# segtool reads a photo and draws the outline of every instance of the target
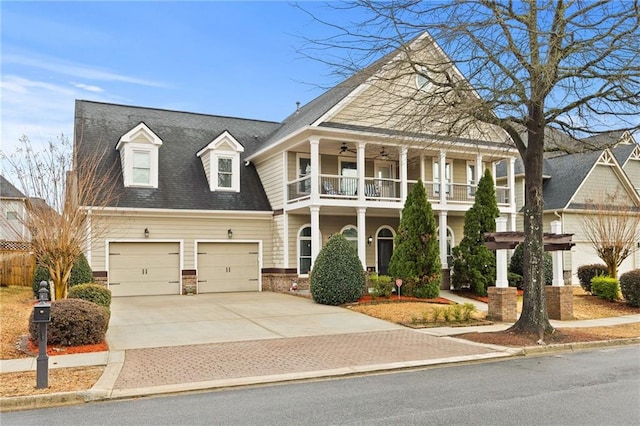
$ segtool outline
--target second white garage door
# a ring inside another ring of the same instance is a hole
[[[199,243],[198,248],[198,255],[197,259],[198,265],[198,293],[224,292],[259,291],[259,260],[258,243]]]

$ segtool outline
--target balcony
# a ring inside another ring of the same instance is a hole
[[[320,200],[335,199],[361,201],[358,195],[359,177],[342,176],[338,175],[319,174],[317,193]],[[476,185],[454,183],[442,184],[427,181],[423,182],[428,200],[433,204],[440,204],[440,188],[444,187],[445,192],[444,203],[471,205],[475,200]],[[364,201],[368,203],[384,201],[398,204],[397,208],[402,208],[401,187],[402,183],[400,179],[392,179],[365,177],[364,188]],[[291,204],[310,199],[312,194],[311,187],[311,176],[307,176],[287,182],[287,203]],[[495,188],[498,205],[509,205],[509,187],[500,186]],[[418,180],[407,180],[407,193],[411,190]]]

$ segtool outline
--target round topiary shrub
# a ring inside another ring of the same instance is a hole
[[[110,309],[111,299],[111,291],[101,285],[90,283],[80,284],[70,288],[68,293],[67,298],[71,299],[72,298],[86,300],[94,303],[107,309]]]
[[[109,315],[105,309],[91,302],[79,299],[64,299],[51,302],[51,322],[47,324],[47,340],[49,344],[56,344],[66,346],[76,346],[101,343],[104,339],[108,325]],[[33,311],[29,321],[29,333],[32,341],[37,341],[38,331],[38,324],[33,322]]]
[[[321,304],[332,305],[338,305],[357,301],[364,294],[365,274],[355,249],[345,237],[340,234],[335,234],[330,238],[317,257],[310,275],[310,291],[314,301]]]
[[[509,273],[517,274],[521,277],[523,276],[524,260],[524,244],[518,244],[514,251],[509,264]],[[553,279],[553,258],[549,253],[545,252],[544,255],[544,279],[546,285],[552,285]],[[521,283],[519,288],[520,290],[523,284]]]
[[[584,290],[591,293],[591,285],[592,279],[596,276],[603,275],[607,275],[608,269],[606,265],[602,264],[592,264],[588,265],[584,265],[579,267],[577,271],[577,275],[581,286]]]
[[[620,286],[623,297],[628,305],[635,307],[640,307],[640,269],[636,269],[623,274],[620,277]]]

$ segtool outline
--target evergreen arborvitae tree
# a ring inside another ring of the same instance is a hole
[[[431,205],[427,199],[424,187],[420,179],[408,195],[406,199],[394,244],[394,250],[389,265],[389,272],[393,277],[403,279],[403,281],[418,280],[418,285],[430,282],[440,282],[441,274],[441,267],[436,222]]]
[[[467,286],[475,293],[485,297],[487,293],[487,287],[495,283],[496,273],[496,266],[495,253],[486,248],[484,233],[489,232],[495,232],[496,228],[495,221],[499,214],[495,193],[493,178],[490,172],[486,170],[478,185],[473,206],[465,213],[464,236],[459,245],[452,250],[453,261],[452,266],[453,271],[452,278],[453,287],[458,289]]]

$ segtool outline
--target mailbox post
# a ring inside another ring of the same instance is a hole
[[[51,320],[51,306],[48,302],[49,298],[49,292],[46,287],[47,281],[40,281],[40,290],[38,291],[39,301],[34,307],[34,323],[38,323],[38,343],[39,351],[37,359],[37,365],[36,388],[39,389],[48,388],[48,365],[47,342],[47,325]]]

